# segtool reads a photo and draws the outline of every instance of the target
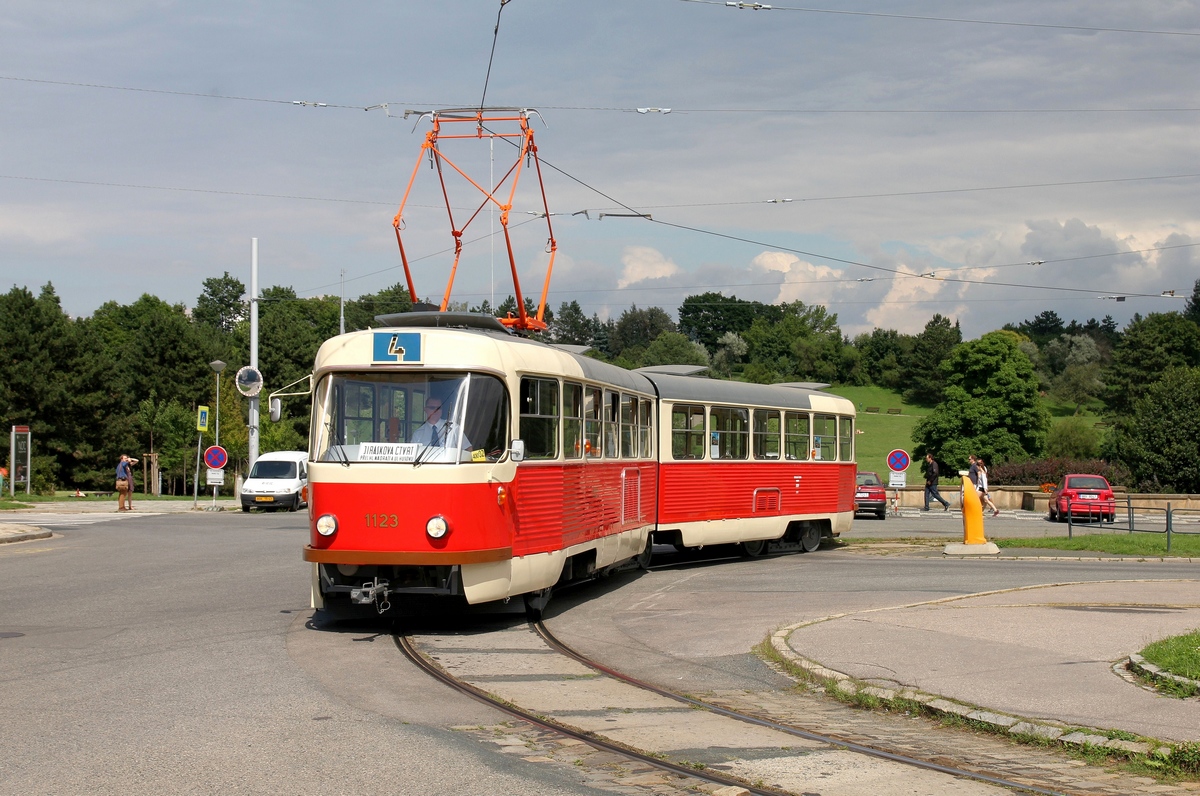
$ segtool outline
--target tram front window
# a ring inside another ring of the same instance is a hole
[[[315,392],[311,453],[315,461],[334,461],[346,464],[361,463],[457,464],[497,461],[508,448],[508,395],[502,380],[485,374],[440,374],[425,372],[337,373],[322,377]]]

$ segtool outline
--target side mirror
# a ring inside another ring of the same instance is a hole
[[[269,401],[269,415],[272,422],[278,422],[281,417],[281,398],[271,398]]]
[[[519,463],[525,458],[525,444],[523,440],[517,439],[512,441],[510,449],[510,454],[513,461]]]

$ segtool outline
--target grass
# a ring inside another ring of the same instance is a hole
[[[1072,538],[1062,537],[999,539],[992,539],[1000,548],[1032,548],[1074,551],[1090,551],[1129,556],[1152,557],[1200,557],[1200,534],[1194,533],[1187,534],[1173,533],[1171,551],[1166,552],[1166,538],[1164,533],[1133,533],[1120,532],[1114,533],[1077,535]]]
[[[1200,681],[1200,628],[1190,633],[1161,640],[1149,645],[1140,653],[1147,661],[1170,673]]]
[[[854,402],[858,410],[856,422],[857,430],[863,432],[856,435],[856,457],[859,470],[877,472],[886,483],[888,476],[887,455],[894,449],[903,449],[911,453],[913,447],[912,432],[917,422],[932,410],[926,408],[904,403],[899,393],[879,387],[845,387],[830,387],[827,392],[846,398]],[[910,483],[923,483],[918,465],[909,467],[908,478]],[[866,413],[865,407],[879,407],[879,413]],[[902,410],[900,415],[886,414],[889,408]]]

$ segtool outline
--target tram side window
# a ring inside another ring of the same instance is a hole
[[[788,460],[799,461],[807,460],[811,450],[809,428],[809,415],[787,411],[785,415],[785,455]]]
[[[637,456],[636,410],[637,400],[635,396],[620,394],[620,439],[621,457],[626,458],[633,458]]]
[[[603,419],[604,443],[604,456],[610,458],[617,458],[618,454],[618,443],[619,427],[618,423],[620,394],[615,392],[604,391]]]
[[[849,417],[839,417],[839,457],[841,461],[853,461],[854,419]]]
[[[713,407],[711,411],[711,457],[715,459],[747,459],[749,448],[749,413],[746,409],[731,407]]]
[[[815,453],[814,458],[821,461],[837,461],[837,417],[833,415],[814,414],[813,419],[813,449]]]
[[[527,459],[552,459],[557,457],[558,449],[559,404],[558,397],[558,381],[549,379],[523,378],[521,382],[520,407],[520,435],[525,444],[525,454]]]
[[[344,386],[344,437],[347,444],[357,444],[374,440],[373,432],[375,401],[374,385],[350,382]]]
[[[584,450],[583,427],[583,385],[564,382],[563,387],[563,417],[564,457],[570,459],[582,458]]]
[[[755,458],[760,459],[776,460],[780,459],[781,442],[781,413],[777,410],[770,410],[756,409],[754,413],[753,441]]]
[[[602,411],[603,407],[602,392],[599,388],[585,387],[585,455],[589,458],[599,458],[602,454],[601,438],[602,434]]]
[[[647,399],[640,399],[639,405],[638,431],[640,456],[646,458],[654,457],[653,442],[653,404]]]
[[[677,459],[704,459],[705,434],[705,410],[703,406],[683,405],[677,404],[672,407],[672,458]]]

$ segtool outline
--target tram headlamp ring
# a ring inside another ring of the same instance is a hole
[[[434,516],[427,521],[426,527],[426,531],[430,538],[436,539],[440,539],[446,535],[449,529],[446,520],[440,516]]]
[[[337,531],[338,525],[337,518],[331,514],[323,514],[316,521],[316,529],[319,534],[326,537],[332,536]]]

